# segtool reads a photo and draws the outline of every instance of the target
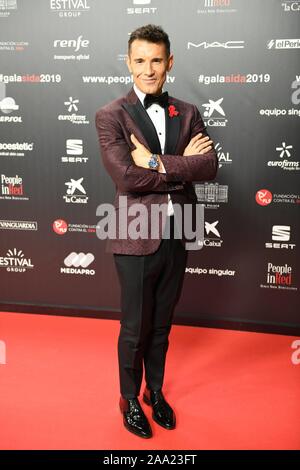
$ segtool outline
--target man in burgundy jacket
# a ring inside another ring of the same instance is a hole
[[[168,72],[174,64],[168,36],[159,26],[147,25],[136,29],[129,38],[127,65],[133,76],[134,85],[128,94],[102,107],[95,115],[101,153],[105,167],[116,185],[117,192],[115,202],[117,221],[127,219],[125,233],[123,223],[117,224],[116,237],[108,241],[108,250],[113,253],[121,288],[121,326],[118,345],[120,388],[120,408],[126,429],[141,437],[148,438],[152,436],[152,430],[138,399],[144,370],[146,385],[143,395],[143,401],[152,407],[152,417],[161,426],[169,430],[175,428],[175,413],[165,399],[162,391],[168,340],[174,309],[180,295],[187,260],[186,239],[183,223],[189,222],[194,228],[197,199],[192,182],[215,179],[217,168],[217,157],[197,107],[169,96],[167,92],[161,92]],[[132,236],[128,229],[133,219],[132,209],[134,203],[143,204],[145,211],[141,211],[145,229],[141,237]],[[163,208],[158,220],[151,217],[151,210],[156,204]],[[182,208],[183,217],[177,217],[177,207]],[[185,215],[184,209],[188,204],[193,209]],[[123,212],[123,219],[117,216]]]

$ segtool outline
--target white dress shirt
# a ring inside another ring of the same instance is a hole
[[[164,154],[166,135],[165,109],[156,103],[152,103],[146,110],[156,130],[159,140],[161,148],[162,154]],[[134,84],[134,90],[142,104],[144,107],[144,99],[146,95]],[[167,212],[168,216],[174,215],[174,211],[172,201],[170,196],[168,193],[168,208]],[[161,166],[164,173],[166,173],[165,168],[161,162]]]

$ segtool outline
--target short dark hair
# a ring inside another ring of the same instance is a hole
[[[165,44],[167,56],[168,58],[170,55],[170,41],[167,33],[160,27],[152,24],[149,24],[138,28],[132,32],[128,41],[128,54],[130,54],[131,45],[134,40],[145,40],[149,42],[158,44],[161,43]]]

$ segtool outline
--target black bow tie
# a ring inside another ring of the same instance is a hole
[[[161,94],[157,96],[158,95],[146,94],[146,95],[144,99],[144,105],[146,109],[150,106],[155,103],[159,105],[164,108],[166,108],[168,105],[168,92],[165,92]]]

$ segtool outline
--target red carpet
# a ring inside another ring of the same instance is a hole
[[[0,392],[0,449],[198,449],[300,449],[300,402],[299,397],[300,367],[291,363],[292,343],[295,337],[189,327],[174,326],[171,335],[165,382],[165,395],[176,411],[178,426],[174,431],[164,430],[151,421],[154,435],[151,440],[142,440],[124,430],[118,406],[119,393],[118,385],[116,347],[119,323],[115,321],[8,313],[0,313],[0,343],[6,345],[6,364],[0,364],[1,387]],[[147,405],[143,406],[150,419],[150,411]]]

